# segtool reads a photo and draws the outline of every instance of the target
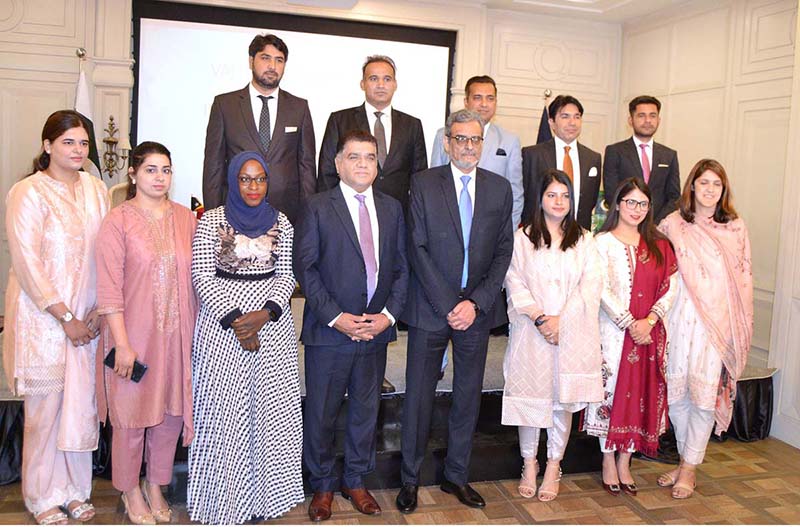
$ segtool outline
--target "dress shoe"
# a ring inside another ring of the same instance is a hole
[[[460,486],[446,480],[441,484],[440,489],[444,492],[455,495],[461,503],[474,508],[481,508],[485,507],[485,502],[481,496],[468,484]]]
[[[374,497],[365,488],[351,489],[342,487],[341,492],[342,497],[348,500],[353,504],[354,508],[363,514],[370,515],[377,515],[381,513],[381,509]]]
[[[418,486],[414,485],[404,485],[401,489],[396,499],[396,506],[400,512],[406,514],[414,512],[417,507],[417,498]]]
[[[333,492],[315,492],[309,506],[308,513],[311,521],[318,522],[326,520],[331,517],[331,506],[333,499]]]
[[[617,483],[607,484],[603,481],[602,485],[604,489],[605,490],[610,494],[613,496],[619,496],[619,495],[621,491],[620,485]]]
[[[620,484],[622,491],[631,496],[637,496],[638,491],[637,487],[635,483],[628,484],[624,483]]]
[[[396,392],[396,388],[388,379],[384,378],[381,387],[381,393],[383,394],[394,393]]]

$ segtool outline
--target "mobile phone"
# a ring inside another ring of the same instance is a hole
[[[134,362],[133,369],[130,380],[136,383],[140,382],[147,370],[148,366],[136,360]],[[113,370],[115,366],[115,348],[113,346],[103,361],[105,365]]]

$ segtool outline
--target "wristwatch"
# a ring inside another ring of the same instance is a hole
[[[74,317],[71,311],[67,310],[59,319],[62,323],[67,323],[73,320]]]
[[[468,299],[472,304],[476,314],[477,314],[480,312],[480,308],[479,307],[475,301],[471,299]]]
[[[653,319],[648,316],[647,315],[646,319],[650,327],[654,327],[659,319],[655,318],[657,319]]]

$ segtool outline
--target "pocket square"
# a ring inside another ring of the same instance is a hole
[[[292,133],[297,132],[297,127],[295,126],[286,126],[284,132],[285,133]]]
[[[591,167],[588,173],[588,177],[597,177],[598,173],[598,172],[597,168],[593,166],[594,167]]]
[[[659,163],[658,166],[659,168],[663,167],[668,168],[669,166],[669,164],[667,164]]]
[[[500,148],[498,148],[495,155],[500,156],[507,156],[507,154],[504,149]]]

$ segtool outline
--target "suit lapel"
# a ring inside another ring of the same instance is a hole
[[[337,190],[331,193],[331,197],[332,205],[344,227],[347,234],[356,249],[359,255],[363,260],[363,256],[361,249],[351,216],[343,194],[340,187],[337,186]]]
[[[547,142],[547,146],[544,150],[543,154],[545,163],[545,168],[557,169],[556,150],[556,145],[554,139],[552,139]]]
[[[385,204],[384,197],[373,189],[373,198],[375,205],[375,212],[378,222],[379,269],[384,267],[383,257],[387,254],[386,250],[389,237],[387,232],[385,232],[386,228],[390,225],[391,219],[388,214],[388,210]],[[388,265],[391,265],[391,262],[384,262]]]
[[[400,135],[404,129],[402,118],[396,110],[392,109],[390,119],[391,117],[391,136],[389,144],[389,149],[385,163],[385,165],[389,165],[396,155],[397,151],[401,150],[400,145]]]
[[[491,124],[488,128],[486,135],[483,142],[483,147],[481,157],[481,165],[486,165],[486,162],[493,158],[500,144],[499,132],[494,124]]]
[[[371,134],[372,133],[366,113],[365,103],[355,108],[354,117],[357,124],[358,129],[364,130]]]
[[[440,175],[441,178],[440,183],[444,199],[457,232],[462,246],[464,241],[461,226],[460,214],[458,206],[458,201],[456,195],[456,189],[452,175],[451,164],[443,165]]]
[[[277,115],[275,118],[275,125],[272,134],[268,151],[268,153],[274,152],[278,144],[283,140],[285,127],[287,120],[287,115],[291,110],[289,101],[283,90],[279,90],[278,97]]]
[[[624,153],[634,169],[637,170],[638,175],[643,178],[644,173],[643,172],[642,165],[638,154],[636,144],[632,138],[625,142],[623,150]],[[656,167],[655,162],[653,162],[653,166]],[[651,174],[652,176],[652,169]]]
[[[243,122],[254,143],[259,146],[259,149],[262,155],[265,155],[254,119],[253,111],[248,85],[239,93],[240,97],[240,108]]]
[[[473,213],[471,233],[471,240],[472,238],[472,233],[476,232],[474,228],[475,223],[480,220],[481,215],[483,215],[486,207],[486,200],[480,198],[488,192],[486,187],[487,183],[485,173],[484,175],[480,169],[476,169],[475,196],[473,206]]]

